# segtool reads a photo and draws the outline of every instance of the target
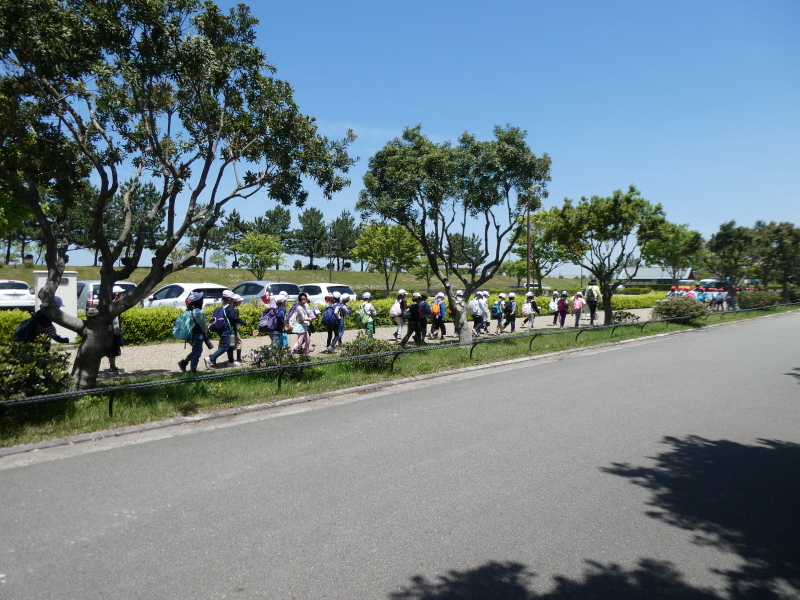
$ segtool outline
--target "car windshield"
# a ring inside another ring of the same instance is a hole
[[[28,290],[29,286],[23,282],[4,282],[0,284],[0,290]]]
[[[281,293],[285,291],[287,295],[299,295],[299,287],[297,284],[287,283],[277,283],[266,286],[271,295],[276,295]]]
[[[203,288],[197,288],[192,291],[202,291],[204,294],[204,301],[208,301],[210,299],[220,300],[222,298],[223,288],[213,288],[209,289]]]
[[[341,294],[347,293],[353,296],[354,292],[349,286],[340,285],[338,286],[328,286],[328,293],[332,295],[334,292],[338,292]]]

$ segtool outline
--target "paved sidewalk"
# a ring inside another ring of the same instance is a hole
[[[107,371],[108,363],[105,358],[102,363],[99,380],[123,379],[132,376],[159,377],[179,372],[178,362],[189,354],[189,347],[177,341],[137,346],[125,346],[122,350],[122,356],[117,358],[117,365],[121,370],[120,374]],[[255,338],[244,338],[242,354],[244,359],[248,360],[255,349],[270,343],[268,336],[261,335]],[[327,333],[323,331],[312,334],[312,357],[327,356],[320,352],[325,349]],[[553,329],[551,315],[535,318],[534,329]],[[393,335],[396,328],[386,327],[376,329],[376,337],[385,340],[393,340]],[[631,311],[639,316],[642,321],[650,319],[651,309],[636,309]],[[359,330],[353,329],[345,331],[344,342],[353,341],[356,337]],[[453,324],[447,323],[447,335],[453,335]],[[517,318],[517,331],[521,330],[522,318]],[[566,325],[574,324],[574,319],[568,315]],[[202,359],[199,366],[200,373],[206,371]],[[581,321],[582,325],[588,325],[588,317]],[[290,344],[294,343],[296,336],[290,335]],[[205,349],[203,356],[208,356],[211,352]],[[493,322],[489,331],[494,332],[495,326]],[[224,364],[224,356],[219,359],[220,364]],[[440,343],[437,341],[426,340],[430,343]],[[216,369],[228,368],[220,366]]]

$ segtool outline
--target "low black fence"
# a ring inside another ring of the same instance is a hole
[[[0,403],[0,407],[9,407],[82,398],[88,396],[109,396],[109,416],[113,416],[114,398],[119,393],[166,387],[183,384],[254,375],[278,373],[277,388],[280,391],[283,376],[288,371],[328,366],[333,364],[359,362],[368,359],[391,358],[390,369],[394,371],[395,362],[400,356],[420,352],[427,352],[464,347],[470,347],[470,359],[478,346],[509,340],[530,339],[527,350],[531,351],[534,341],[541,337],[557,335],[575,335],[575,341],[585,332],[594,331],[611,330],[611,337],[619,327],[639,327],[641,332],[649,325],[665,322],[665,327],[674,322],[689,322],[693,317],[676,317],[640,322],[634,321],[598,326],[558,329],[550,331],[532,331],[494,336],[478,337],[469,342],[462,343],[457,341],[400,348],[387,352],[345,357],[319,359],[306,362],[241,369],[233,369],[228,372],[184,376],[152,381],[116,385],[90,389],[12,399]],[[731,311],[711,313],[703,317],[707,320],[718,315],[722,321],[725,316],[755,311],[767,311],[782,307],[800,305],[800,302]]]

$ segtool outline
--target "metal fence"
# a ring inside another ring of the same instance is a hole
[[[283,375],[289,371],[321,367],[342,363],[359,362],[366,359],[391,358],[390,368],[393,372],[396,360],[403,355],[421,352],[427,352],[466,347],[470,348],[470,360],[477,346],[511,340],[530,339],[527,350],[531,351],[534,341],[541,337],[557,335],[575,335],[575,342],[585,332],[606,330],[610,329],[612,338],[615,331],[621,327],[639,327],[642,332],[649,324],[664,323],[667,328],[671,322],[690,322],[693,317],[677,317],[641,322],[635,321],[600,326],[560,329],[551,331],[533,331],[497,336],[475,338],[470,342],[444,342],[437,344],[429,344],[379,353],[346,357],[320,359],[306,362],[231,370],[227,372],[192,375],[152,381],[125,384],[75,391],[13,399],[0,402],[0,407],[8,407],[66,400],[92,396],[109,396],[108,415],[113,416],[114,397],[120,393],[158,388],[184,384],[188,382],[201,382],[245,376],[278,373],[277,388],[280,391]],[[799,302],[731,311],[710,313],[704,317],[707,323],[709,318],[719,316],[722,321],[726,315],[743,313],[753,311],[766,311],[781,307],[800,305]]]

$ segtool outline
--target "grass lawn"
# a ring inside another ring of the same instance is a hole
[[[113,418],[108,416],[108,396],[85,397],[80,400],[0,409],[0,446],[8,446],[187,415],[199,414],[265,402],[270,403],[293,397],[316,394],[354,386],[523,357],[592,346],[599,344],[703,326],[652,323],[642,332],[638,326],[620,327],[612,334],[611,330],[585,330],[575,342],[576,330],[565,330],[563,334],[539,335],[531,344],[530,337],[501,337],[490,343],[478,344],[470,359],[470,347],[441,348],[424,352],[408,352],[397,359],[394,372],[367,370],[359,367],[357,363],[333,363],[326,366],[322,360],[319,365],[286,373],[278,391],[277,374],[249,374],[243,369],[238,377],[209,381],[191,381],[190,377],[181,375],[188,380],[180,385],[137,392],[118,393],[115,398]],[[764,315],[759,311],[710,317],[710,323],[751,318]],[[776,312],[788,312],[796,307],[772,309]]]

